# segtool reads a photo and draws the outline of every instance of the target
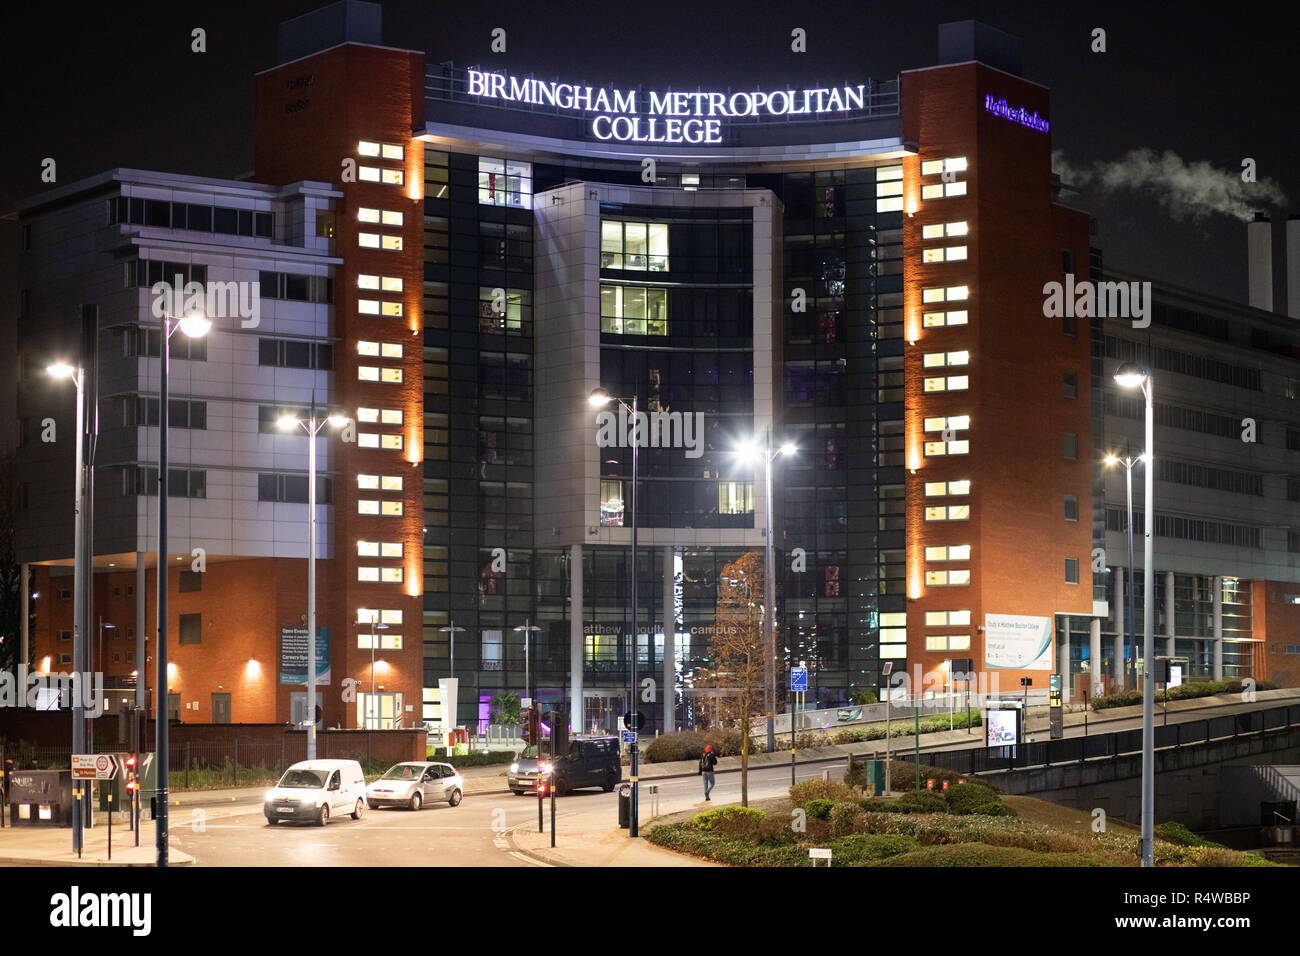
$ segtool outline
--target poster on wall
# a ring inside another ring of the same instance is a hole
[[[307,682],[307,627],[281,627],[279,645],[279,683],[288,685],[305,686]],[[316,656],[317,685],[328,685],[330,681],[331,664],[330,659],[330,640],[328,627],[317,627]]]
[[[987,732],[986,743],[987,747],[1004,746],[1014,746],[1018,744],[1018,727],[1019,711],[1014,709],[997,709],[989,708],[986,712],[986,722]]]
[[[1010,615],[986,614],[984,628],[985,668],[1052,671],[1052,649],[1053,623],[1051,618]]]

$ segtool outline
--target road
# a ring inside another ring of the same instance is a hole
[[[433,805],[416,812],[401,810],[370,810],[358,822],[342,816],[324,826],[284,824],[268,826],[259,803],[242,799],[206,806],[200,801],[175,807],[171,813],[171,843],[204,866],[516,866],[547,865],[519,851],[512,837],[512,830],[537,827],[537,800],[531,796],[516,796],[507,792],[466,796],[460,806]],[[740,802],[740,773],[719,773],[711,804],[703,801],[700,777],[658,780],[660,814]],[[617,822],[617,794],[597,790],[576,791],[557,801],[557,836],[561,840],[567,827],[614,827]],[[788,765],[750,771],[750,800],[784,796],[790,784],[790,769]],[[800,766],[797,779],[820,778],[824,769],[838,766],[830,764]],[[640,820],[649,821],[652,811],[651,797],[642,783]],[[545,808],[545,826],[549,829],[549,802]]]

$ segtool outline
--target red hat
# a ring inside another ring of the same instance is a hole
[[[705,751],[709,753],[711,753],[713,748],[712,749],[711,745],[706,745]]]

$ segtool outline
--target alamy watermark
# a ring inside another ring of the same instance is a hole
[[[1094,282],[1086,280],[1076,283],[1073,273],[1066,273],[1064,284],[1056,281],[1047,282],[1043,287],[1044,300],[1043,313],[1045,317],[1118,318],[1132,319],[1133,328],[1146,328],[1151,324],[1152,282]]]
[[[18,708],[25,707],[36,710],[51,710],[71,707],[78,699],[90,717],[100,717],[104,711],[103,673],[30,672],[25,664],[20,664],[16,675],[9,671],[0,671],[0,708]]]
[[[259,281],[245,282],[185,282],[183,274],[177,273],[174,283],[163,281],[152,284],[151,291],[154,296],[152,315],[159,319],[169,316],[179,318],[199,311],[209,319],[226,318],[239,318],[244,329],[259,327],[260,321],[260,285]]]
[[[598,447],[632,447],[634,440],[640,447],[663,448],[685,448],[687,458],[700,458],[703,454],[704,413],[660,412],[637,412],[633,419],[624,406],[617,411],[601,411],[597,417],[598,432],[597,441]]]

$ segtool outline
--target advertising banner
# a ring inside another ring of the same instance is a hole
[[[281,684],[300,686],[305,686],[307,682],[307,629],[303,627],[280,627],[279,671]],[[329,685],[331,672],[329,627],[317,627],[316,653],[317,685]]]
[[[1018,743],[1017,734],[1019,712],[1014,709],[995,709],[989,708],[986,713],[987,719],[987,738],[986,743],[988,747],[1003,746],[1014,746]]]
[[[1052,651],[1053,623],[1051,618],[993,614],[986,614],[984,628],[985,668],[1052,671]]]

